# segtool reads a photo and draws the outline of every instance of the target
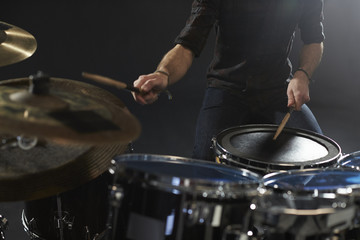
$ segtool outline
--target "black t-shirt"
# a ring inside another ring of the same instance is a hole
[[[249,84],[256,89],[265,89],[283,85],[291,72],[291,63],[288,59],[297,27],[299,27],[302,41],[306,44],[313,43],[319,43],[324,40],[323,27],[323,0],[194,0],[190,16],[187,21],[186,25],[176,39],[175,43],[180,44],[194,52],[195,56],[199,56],[206,42],[211,29],[215,28],[216,40],[214,56],[208,70],[207,77],[210,83],[215,79],[233,83],[244,89]]]

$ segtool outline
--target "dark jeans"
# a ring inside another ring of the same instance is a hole
[[[244,92],[221,88],[207,88],[197,122],[195,141],[193,153],[193,158],[206,160],[215,161],[214,152],[212,148],[212,138],[225,129],[231,127],[249,124],[280,124],[288,109],[287,104],[286,85],[284,88],[271,90],[263,90],[259,91],[251,90]],[[318,123],[311,111],[306,105],[303,105],[301,111],[294,111],[285,127],[304,129],[316,132],[321,134],[322,132]]]

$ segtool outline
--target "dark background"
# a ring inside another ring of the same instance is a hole
[[[98,0],[80,1],[55,1],[3,1],[0,10],[0,20],[25,29],[37,39],[38,48],[34,55],[24,61],[0,68],[0,80],[26,77],[41,70],[54,77],[83,81],[105,88],[120,98],[128,108],[139,120],[142,126],[141,136],[132,142],[136,153],[165,154],[187,157],[191,156],[196,117],[201,104],[205,83],[204,75],[211,58],[214,37],[212,32],[203,54],[196,60],[188,73],[182,81],[170,87],[173,97],[173,101],[168,101],[165,95],[161,96],[158,102],[149,106],[142,106],[134,102],[130,93],[105,86],[82,79],[81,72],[86,71],[103,75],[131,84],[139,75],[152,72],[164,54],[173,46],[172,42],[183,26],[190,10],[191,0],[134,0],[102,1]],[[360,0],[325,0],[325,50],[322,62],[313,77],[316,81],[311,87],[311,100],[309,104],[317,118],[325,134],[339,144],[344,154],[360,150],[359,126],[360,53],[358,45],[360,41]],[[23,202],[2,202],[0,206],[0,213],[9,219],[10,225],[6,233],[7,239],[27,239],[21,227],[20,215]],[[301,43],[296,39],[292,55],[293,65],[297,67],[297,58]]]

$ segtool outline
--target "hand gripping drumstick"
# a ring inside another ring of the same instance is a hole
[[[113,86],[119,89],[127,90],[132,91],[137,93],[141,93],[140,92],[139,88],[134,87],[122,82],[106,77],[95,74],[88,73],[86,72],[82,72],[82,76],[85,78],[99,82],[105,84]]]
[[[82,76],[85,78],[95,81],[105,84],[113,86],[119,88],[117,89],[127,90],[138,93],[141,93],[140,89],[127,84],[110,78],[95,74],[84,72],[82,72]],[[169,100],[173,99],[171,93],[167,90],[163,90],[167,95]]]
[[[281,123],[277,129],[277,130],[273,138],[273,140],[276,140],[278,136],[279,136],[286,124],[289,119],[291,114],[294,109],[294,107],[290,107],[289,112],[286,114]]]

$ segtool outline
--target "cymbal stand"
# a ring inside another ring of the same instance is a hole
[[[113,185],[109,187],[109,204],[110,209],[108,217],[107,228],[108,232],[107,233],[106,239],[109,240],[115,240],[116,236],[116,232],[114,228],[118,227],[118,224],[117,226],[119,212],[124,196],[124,189],[119,185],[121,184],[113,184]],[[116,164],[115,160],[111,160],[112,165],[109,169],[109,171],[113,176],[114,174],[114,182],[117,182],[116,179],[118,176],[118,172],[122,169]],[[129,144],[129,150],[131,150],[131,144]]]
[[[118,220],[119,208],[120,210],[122,200],[124,196],[123,190],[120,186],[116,185],[112,185],[110,191],[110,206],[111,210],[108,217],[108,222],[107,227],[110,232],[111,232],[110,236],[108,235],[108,240],[115,240],[116,234],[116,232],[114,228],[118,226],[117,224]]]
[[[62,211],[61,197],[58,194],[56,197],[57,205],[58,212],[57,210],[57,216],[54,217],[54,220],[57,228],[59,232],[59,240],[64,240],[64,229],[66,225],[67,229],[71,230],[73,225],[74,219],[75,218],[69,219],[69,217],[67,213]]]

